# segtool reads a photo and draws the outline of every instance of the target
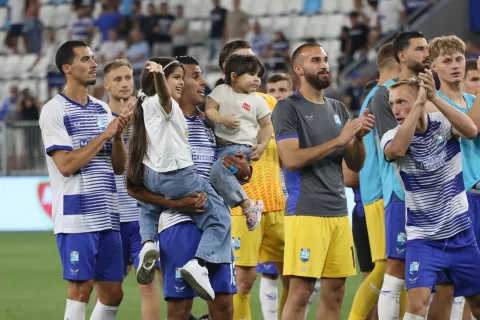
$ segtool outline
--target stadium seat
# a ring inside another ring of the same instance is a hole
[[[292,53],[299,47],[306,42],[302,41],[294,41],[296,42],[292,42],[291,41],[290,50]]]
[[[71,9],[71,6],[67,4],[63,5],[59,5],[56,7],[55,14],[55,25],[57,28],[61,28],[66,27],[70,25],[74,15]]]
[[[29,70],[27,70],[31,67],[34,67],[34,64],[37,59],[37,54],[27,54],[22,57],[21,64],[18,68],[19,73],[19,77],[22,79],[27,79],[31,76]]]
[[[223,77],[223,74],[220,72],[208,72],[210,73],[206,74],[205,79],[208,85],[212,88],[213,88],[217,80]]]
[[[293,34],[293,28],[289,27],[291,26],[291,20],[290,16],[279,16],[273,19],[274,32],[275,31],[279,30],[283,31],[287,39],[291,39]]]
[[[287,1],[286,7],[287,13],[300,13],[303,11],[304,1],[302,0],[289,0],[291,1]]]
[[[268,33],[266,34],[276,31],[274,30],[273,21],[273,17],[269,16],[267,17],[261,17],[257,19],[261,26],[263,32]]]
[[[199,13],[202,10],[201,7],[203,5],[203,1],[201,0],[189,0],[187,6],[185,6],[184,14],[186,19],[196,19],[200,18]],[[170,10],[175,10],[175,8],[174,7],[173,9],[171,5]]]
[[[19,83],[19,88],[20,90],[29,89],[29,90],[34,96],[38,96],[39,92],[37,82],[33,80],[24,80]]]
[[[4,7],[0,7],[0,29],[4,27],[8,16],[8,9],[5,5]]]
[[[60,28],[55,31],[56,35],[56,39],[59,43],[63,43],[68,40],[69,28]]]
[[[207,48],[206,46],[202,45],[198,45],[196,46],[190,46],[188,49],[188,53],[189,55],[193,55],[200,63],[200,65],[204,65],[204,64],[207,60],[208,55]]]
[[[20,79],[19,70],[22,60],[22,56],[20,55],[13,55],[13,54],[7,56],[3,65],[3,72],[0,73],[0,78],[8,80],[13,79]]]
[[[331,13],[339,11],[339,0],[335,1],[322,1],[322,5],[321,10],[322,13]],[[352,2],[354,1],[352,0],[348,0]]]
[[[193,44],[204,43],[206,40],[208,36],[209,26],[207,21],[205,20],[194,20],[189,22],[188,35],[189,42]]]
[[[309,21],[309,17],[305,16],[292,16],[291,21],[291,26],[289,27],[290,31],[290,40],[297,40],[305,38],[306,30],[307,25]]]
[[[288,11],[287,4],[286,6],[287,1],[285,0],[270,0],[270,2],[268,6],[268,14],[271,15],[276,16],[286,14]],[[266,0],[262,0],[264,1]]]
[[[55,6],[51,5],[43,5],[45,6],[41,6],[40,13],[40,17],[39,17],[45,27],[55,27],[57,18],[55,15]]]
[[[328,16],[324,14],[319,14],[321,15],[316,15],[309,17],[306,30],[305,31],[305,37],[309,37],[317,39],[318,38],[323,38],[328,29],[332,28],[332,26],[328,24]]]
[[[340,11],[344,13],[348,13],[354,10],[354,1],[350,0],[340,0],[339,3],[340,7]]]
[[[261,0],[263,1],[256,1],[250,4],[251,6],[248,8],[244,9],[245,11],[250,13],[253,16],[262,17],[270,14],[269,3],[269,1],[265,0]],[[252,10],[252,7],[254,7],[254,10]]]
[[[47,74],[47,70],[49,63],[56,57],[44,56],[38,61],[38,62],[35,66],[30,73],[30,76],[34,78],[41,79],[46,78]]]
[[[341,29],[344,24],[345,18],[344,14],[331,14],[329,15],[328,15],[326,20],[326,24],[329,28],[325,28],[325,32],[324,36],[329,39],[338,38],[340,35]]]
[[[3,54],[8,52],[8,47],[4,44],[5,38],[7,34],[7,32],[5,31],[0,31],[0,54]]]
[[[47,102],[48,98],[48,84],[46,80],[42,80],[38,82],[37,83],[37,88],[38,94],[37,99],[38,97],[39,102],[43,104],[43,103]]]

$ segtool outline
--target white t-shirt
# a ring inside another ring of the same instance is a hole
[[[380,0],[378,7],[378,13],[380,20],[381,29],[383,34],[392,31],[397,31],[400,27],[400,20],[401,14],[405,9],[405,7],[402,0]]]
[[[147,135],[147,151],[143,159],[143,163],[151,169],[157,172],[169,172],[192,166],[193,164],[191,149],[188,139],[188,126],[181,109],[176,101],[172,98],[172,111],[168,115],[160,104],[158,95],[147,97],[143,102],[142,106],[144,113],[144,119]]]
[[[15,0],[10,0],[8,4],[10,8],[10,22],[12,25],[17,24],[22,24],[24,21],[24,17],[25,1]]]
[[[85,146],[105,130],[112,118],[111,111],[106,103],[89,96],[87,105],[83,106],[69,99],[62,94],[58,94],[46,104],[42,109],[39,121],[43,141],[47,155],[47,164],[53,196],[52,208],[55,234],[62,233],[77,233],[92,232],[111,229],[120,230],[120,222],[117,190],[111,160],[112,143],[108,141],[94,158],[84,167],[70,177],[64,177],[61,173],[50,155],[53,150],[74,150]]]
[[[209,96],[211,98],[219,104],[219,113],[223,116],[231,116],[240,121],[240,126],[236,129],[231,130],[223,125],[216,124],[215,129],[216,136],[227,141],[237,144],[255,146],[257,142],[258,120],[270,114],[270,110],[267,103],[264,98],[254,93],[246,94],[235,93],[232,88],[227,84],[223,84],[216,87]]]
[[[104,56],[107,61],[115,59],[122,51],[125,54],[127,50],[127,46],[125,42],[125,41],[120,40],[114,41],[110,41],[110,40],[103,43],[102,44],[100,48],[99,53],[104,55]]]

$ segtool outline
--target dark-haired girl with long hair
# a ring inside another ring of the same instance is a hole
[[[239,183],[235,176],[236,168],[226,169],[222,163],[223,157],[243,152],[249,160],[258,160],[267,147],[272,136],[273,128],[270,116],[270,109],[265,99],[255,93],[260,85],[265,68],[257,57],[246,55],[231,55],[226,62],[225,71],[225,84],[217,85],[209,96],[206,106],[206,115],[208,119],[215,123],[215,133],[217,137],[217,159],[212,167],[210,179],[213,185],[231,208],[240,206],[245,217],[248,230],[252,231],[260,225],[261,217],[264,207],[263,201],[250,199]]]
[[[184,86],[183,78],[184,70],[178,61],[167,58],[152,58],[147,62],[142,75],[142,90],[138,93],[139,100],[134,112],[134,131],[130,145],[130,160],[127,175],[127,188],[135,192],[144,189],[156,194],[160,194],[169,199],[179,199],[196,192],[206,192],[207,202],[204,207],[205,214],[192,216],[197,226],[203,233],[195,257],[180,269],[181,276],[199,296],[206,300],[213,300],[215,295],[209,280],[206,263],[231,263],[231,242],[230,238],[231,222],[230,213],[228,208],[206,179],[202,178],[195,170],[190,145],[188,141],[188,126],[182,111],[177,102],[181,96]],[[137,283],[148,284],[153,281],[155,273],[155,263],[159,257],[159,252],[154,242],[157,237],[160,213],[166,209],[139,201],[140,211],[139,221],[143,247],[140,253],[137,275]]]

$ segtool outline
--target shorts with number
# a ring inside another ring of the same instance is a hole
[[[283,262],[284,248],[284,211],[274,211],[272,212],[263,213],[260,226],[253,231],[248,231],[246,224],[246,220],[244,215],[238,216],[232,216],[232,247],[236,265],[247,267],[256,267],[257,263],[272,262]]]
[[[163,276],[164,290],[164,299],[167,301],[171,299],[193,299],[197,296],[192,289],[181,277],[180,270],[187,262],[194,258],[202,235],[201,231],[197,227],[195,223],[187,221],[172,226],[162,231],[159,235],[160,257],[160,263]],[[235,263],[230,264],[207,264],[207,268],[209,272],[210,282],[215,293],[235,294],[237,292],[236,287]]]
[[[370,249],[372,258],[372,262],[386,259],[386,246],[385,223],[385,215],[384,204],[383,199],[379,199],[374,202],[364,206],[369,241],[370,243]]]
[[[292,275],[301,277],[318,278],[342,278],[356,275],[355,257],[352,231],[348,216],[336,217],[292,216],[285,216],[285,243],[284,266],[284,275]]]
[[[107,230],[95,232],[67,234],[63,233],[56,234],[56,238],[63,269],[63,278],[67,280],[76,281],[94,280],[117,282],[122,281],[124,277],[124,266],[121,236],[119,231]]]
[[[405,260],[406,245],[407,239],[405,228],[406,220],[406,215],[405,202],[400,200],[393,192],[390,202],[385,209],[385,219],[386,241],[386,254],[388,259],[394,259]]]

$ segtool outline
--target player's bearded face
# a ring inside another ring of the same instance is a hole
[[[322,69],[322,70],[314,72],[309,72],[305,71],[304,74],[305,80],[313,87],[318,90],[322,90],[329,87],[331,83],[330,75],[329,74],[329,70],[325,69]]]
[[[427,57],[421,62],[414,60],[413,59],[408,61],[408,68],[416,74],[420,73],[425,71],[425,69],[430,69],[430,59],[431,58]]]

